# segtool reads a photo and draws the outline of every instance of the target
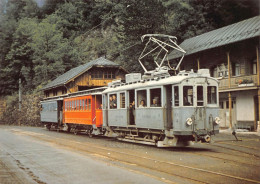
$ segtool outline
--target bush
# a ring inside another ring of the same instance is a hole
[[[22,95],[21,111],[19,111],[19,99],[18,94],[14,94],[14,95],[6,97],[7,101],[6,109],[3,115],[3,119],[1,121],[2,123],[10,125],[34,126],[41,126],[40,117],[40,105],[39,107],[40,102],[40,98],[39,94],[31,95]]]

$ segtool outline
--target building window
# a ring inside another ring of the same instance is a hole
[[[240,76],[241,74],[241,67],[240,63],[233,63],[232,66],[232,75],[235,76]]]
[[[107,79],[114,79],[115,77],[115,72],[113,71],[104,71],[104,78]]]
[[[55,89],[53,92],[53,96],[57,96],[57,91]]]
[[[220,104],[219,105],[220,109],[224,109],[224,102],[222,101],[218,103]]]
[[[91,78],[98,79],[103,79],[103,71],[92,71],[91,74]]]
[[[226,109],[229,109],[229,101],[226,101]],[[231,109],[233,109],[234,101],[232,99],[231,104]]]
[[[257,74],[257,65],[256,61],[253,62],[252,71],[253,69],[252,74]]]
[[[67,94],[67,89],[62,89],[62,94]]]
[[[47,97],[49,97],[49,92],[46,92],[45,95]]]
[[[218,77],[223,77],[223,72],[219,72],[218,75]]]

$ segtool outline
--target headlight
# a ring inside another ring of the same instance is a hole
[[[220,118],[218,117],[215,118],[215,122],[218,126],[220,123]]]
[[[190,126],[191,124],[192,126],[192,122],[193,123],[191,118],[187,118],[186,123],[186,124]]]

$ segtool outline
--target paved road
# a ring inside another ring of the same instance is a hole
[[[65,133],[58,133],[54,131],[48,131],[43,128],[0,126],[0,183],[110,183],[260,183],[260,137],[252,134],[238,134],[238,138],[243,141],[234,141],[235,139],[230,133],[226,132],[215,136],[215,144],[195,144],[194,146],[185,148],[158,148],[150,146],[120,142],[114,139],[98,137],[89,138],[85,135],[76,135]]]

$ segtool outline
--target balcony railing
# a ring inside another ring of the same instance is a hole
[[[257,86],[257,75],[247,75],[245,76],[232,76],[231,79],[231,87],[232,89],[237,88],[253,86]],[[219,90],[224,90],[229,88],[229,81],[228,77],[224,77],[226,78],[218,78],[219,82],[220,82],[219,86]]]

